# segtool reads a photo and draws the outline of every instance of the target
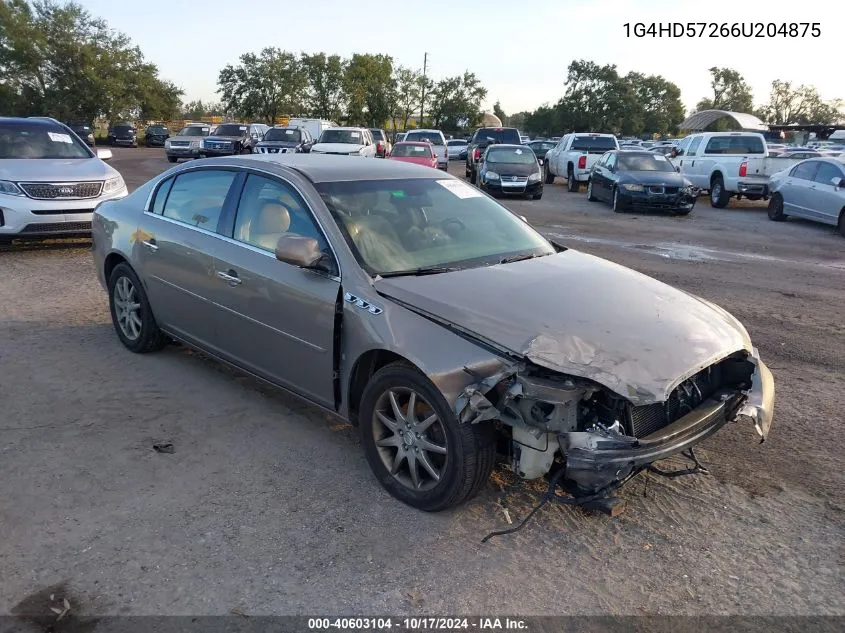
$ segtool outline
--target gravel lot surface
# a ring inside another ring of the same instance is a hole
[[[487,532],[507,526],[503,506],[515,522],[530,510],[540,486],[529,487],[499,468],[479,498],[457,510],[431,515],[403,506],[380,489],[367,467],[355,429],[327,418],[302,402],[176,345],[156,355],[132,355],[121,346],[111,327],[106,296],[97,282],[86,240],[19,245],[0,253],[0,613],[9,613],[21,602],[56,591],[68,596],[77,614],[284,614],[799,614],[845,614],[845,407],[845,240],[831,228],[802,221],[769,222],[763,203],[736,204],[716,211],[703,199],[688,219],[644,214],[615,215],[608,206],[568,193],[560,183],[547,187],[543,200],[506,203],[545,233],[575,248],[616,261],[719,303],[742,320],[776,377],[776,414],[769,441],[760,445],[753,429],[732,424],[702,444],[699,454],[712,474],[671,480],[641,475],[622,490],[628,511],[617,519],[563,506],[545,507],[522,532],[480,543]],[[116,149],[114,163],[132,188],[168,167],[161,149]],[[174,454],[156,453],[152,444],[173,441]]]

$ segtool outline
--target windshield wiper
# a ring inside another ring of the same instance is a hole
[[[544,253],[542,254],[524,254],[511,256],[503,258],[497,263],[501,264],[505,264],[534,258],[541,257],[548,254]]]
[[[384,272],[377,275],[383,278],[402,276],[419,276],[433,274],[437,274],[457,271],[461,268],[454,267],[432,266],[405,270]]]

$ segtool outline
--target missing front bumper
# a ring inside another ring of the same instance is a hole
[[[559,436],[561,452],[566,457],[566,479],[576,484],[581,493],[590,494],[623,481],[652,463],[687,450],[713,434],[730,421],[750,421],[764,441],[771,426],[774,403],[774,381],[771,373],[755,351],[749,358],[755,366],[752,378],[752,387],[745,393],[723,392],[705,401],[693,411],[674,422],[643,438],[636,438],[608,433],[582,432],[570,432]]]

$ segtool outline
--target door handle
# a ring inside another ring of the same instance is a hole
[[[151,238],[148,240],[142,241],[142,244],[148,248],[153,252],[157,251],[158,247],[155,242],[155,238]]]
[[[217,276],[221,279],[228,282],[230,286],[241,285],[242,281],[237,275],[234,270],[230,269],[228,272],[218,271]]]

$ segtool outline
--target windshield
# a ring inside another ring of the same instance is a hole
[[[190,126],[182,129],[178,134],[178,136],[208,136],[210,132],[210,127],[200,126]]]
[[[413,131],[408,132],[404,140],[409,141],[428,142],[436,146],[443,146],[444,142],[442,136],[439,132]]]
[[[371,133],[375,141],[383,141],[385,140],[385,136],[381,129],[370,129]]]
[[[267,131],[264,137],[264,141],[269,141],[292,142],[297,143],[301,141],[301,133],[299,129],[283,128],[272,128]]]
[[[646,154],[644,153],[619,153],[617,161],[618,171],[647,171],[674,172],[674,167],[664,155],[653,153]]]
[[[486,161],[489,163],[531,164],[536,162],[536,158],[532,151],[528,148],[511,148],[494,146],[486,152]]]
[[[152,126],[147,129],[146,133],[151,134],[167,134],[169,131],[167,127],[161,126]]]
[[[244,135],[249,127],[235,124],[223,124],[218,126],[215,132],[215,135],[220,136],[226,136],[239,137]]]
[[[617,148],[615,137],[585,136],[577,136],[572,140],[571,150],[587,152],[605,152]]]
[[[384,274],[429,267],[467,268],[495,264],[505,257],[517,255],[547,255],[556,252],[546,240],[515,215],[467,183],[451,179],[411,179],[320,183],[316,186],[362,267],[371,274]]]
[[[544,142],[532,142],[528,145],[534,150],[549,150],[555,147],[555,143],[543,141]]]
[[[467,145],[467,141],[463,140],[448,140],[447,145],[451,147],[456,146],[463,146]]]
[[[93,156],[75,135],[68,133],[66,129],[59,127],[22,121],[18,122],[0,124],[0,159],[87,159]]]
[[[393,149],[391,155],[395,157],[406,157],[425,158],[433,156],[431,145],[425,144],[397,143]]]
[[[475,134],[473,141],[475,143],[485,145],[492,141],[499,144],[521,144],[521,139],[516,129],[510,128],[481,128]]]
[[[363,144],[362,133],[358,130],[349,130],[333,128],[323,131],[318,142],[323,143],[338,143],[355,144],[359,145]]]

